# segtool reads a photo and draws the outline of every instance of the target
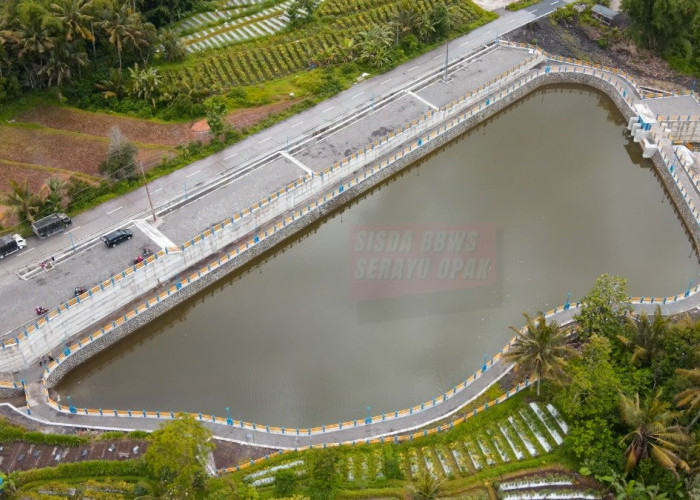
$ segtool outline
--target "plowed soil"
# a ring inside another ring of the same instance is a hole
[[[94,113],[60,106],[43,105],[18,113],[6,124],[0,125],[0,200],[9,190],[9,180],[15,180],[22,184],[26,179],[33,191],[38,192],[49,177],[57,176],[66,181],[75,171],[99,178],[98,168],[106,153],[110,128],[117,126],[128,140],[134,142],[139,148],[138,157],[147,169],[159,163],[164,156],[175,155],[174,147],[196,140],[207,142],[210,138],[207,127],[199,132],[192,129],[194,122],[172,124],[102,113]],[[291,99],[270,105],[234,111],[226,117],[226,122],[237,129],[253,126],[272,113],[280,112],[297,102]],[[5,223],[12,223],[13,217],[7,214]],[[0,212],[7,211],[0,203]]]

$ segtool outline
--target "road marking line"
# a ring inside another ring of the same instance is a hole
[[[234,153],[227,157],[225,157],[225,160],[227,160],[234,157],[235,156],[239,154],[237,153],[238,152]]]
[[[471,42],[468,40],[459,45],[459,47],[461,47],[468,44],[469,43]]]
[[[107,212],[107,216],[108,215],[112,214],[122,209],[124,207],[122,206],[119,207],[111,211]]]
[[[25,250],[23,253],[25,253],[25,254],[36,249],[35,247],[31,247],[31,248]]]
[[[326,113],[326,112],[331,110],[335,108],[335,106],[331,106],[322,111],[322,113]]]
[[[293,125],[292,126],[292,127],[296,127],[304,123],[302,122],[304,121],[299,121],[299,122]]]
[[[197,174],[200,172],[201,172],[201,170],[197,170],[197,171],[191,173],[187,175],[186,174],[186,178],[188,178]]]
[[[413,71],[414,70],[420,67],[420,65],[416,65],[412,67],[407,70],[407,72]]]
[[[387,79],[380,83],[380,85],[383,85],[389,82],[390,80],[391,82],[391,78],[390,78],[388,79]]]
[[[160,191],[164,188],[161,187],[157,189],[152,192],[155,193]]]
[[[269,136],[271,137],[268,137],[259,141],[258,144],[261,144],[271,139],[273,137]]]
[[[436,59],[443,57],[442,55],[438,55],[432,58],[433,60]],[[464,42],[466,43],[462,44],[463,45],[469,42]]]
[[[549,5],[552,6],[558,3],[558,0],[555,0],[551,2],[550,1]]]
[[[76,230],[80,228],[80,226],[75,226],[77,227],[73,227],[68,231],[66,232],[69,233],[74,232]]]
[[[280,154],[284,157],[288,159],[295,164],[305,171],[313,177],[314,176],[314,172],[303,163],[291,155],[281,150]]]
[[[434,105],[425,99],[410,91],[406,91],[407,94],[412,96],[416,98],[418,100],[429,106],[435,110],[437,111],[439,108]]]
[[[362,91],[352,96],[353,99],[358,97],[363,94],[364,94],[364,91]]]

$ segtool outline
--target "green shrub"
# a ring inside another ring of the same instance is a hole
[[[150,435],[150,433],[145,431],[139,430],[128,432],[127,437],[130,439],[140,440],[147,439]]]
[[[127,460],[123,461],[88,461],[69,464],[62,464],[55,467],[35,469],[19,472],[15,483],[19,486],[36,481],[46,481],[58,479],[89,477],[122,476],[138,476],[142,477],[147,475],[146,467],[143,461],[139,460]]]
[[[286,469],[278,471],[275,475],[275,494],[280,497],[284,497],[289,496],[293,493],[295,487],[296,475],[292,470]]]
[[[106,431],[108,432],[103,432],[99,437],[98,439],[104,441],[122,440],[125,436],[125,432],[116,431]]]
[[[506,9],[510,11],[516,11],[527,7],[540,2],[542,0],[520,0],[515,2],[511,3],[506,6]]]

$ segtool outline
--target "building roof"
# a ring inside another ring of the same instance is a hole
[[[593,12],[594,12],[612,21],[620,13],[616,11],[602,5],[597,4],[592,7]]]

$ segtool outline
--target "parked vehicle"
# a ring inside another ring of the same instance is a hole
[[[11,254],[20,250],[26,247],[27,245],[26,241],[18,234],[13,234],[13,235],[0,238],[0,259],[2,259],[7,255]]]
[[[132,231],[125,229],[119,229],[117,230],[103,236],[102,235],[102,239],[108,247],[112,247],[127,240],[131,239],[133,235]]]
[[[54,213],[36,221],[32,225],[32,229],[39,238],[43,239],[62,231],[73,222],[67,215],[60,213]]]

